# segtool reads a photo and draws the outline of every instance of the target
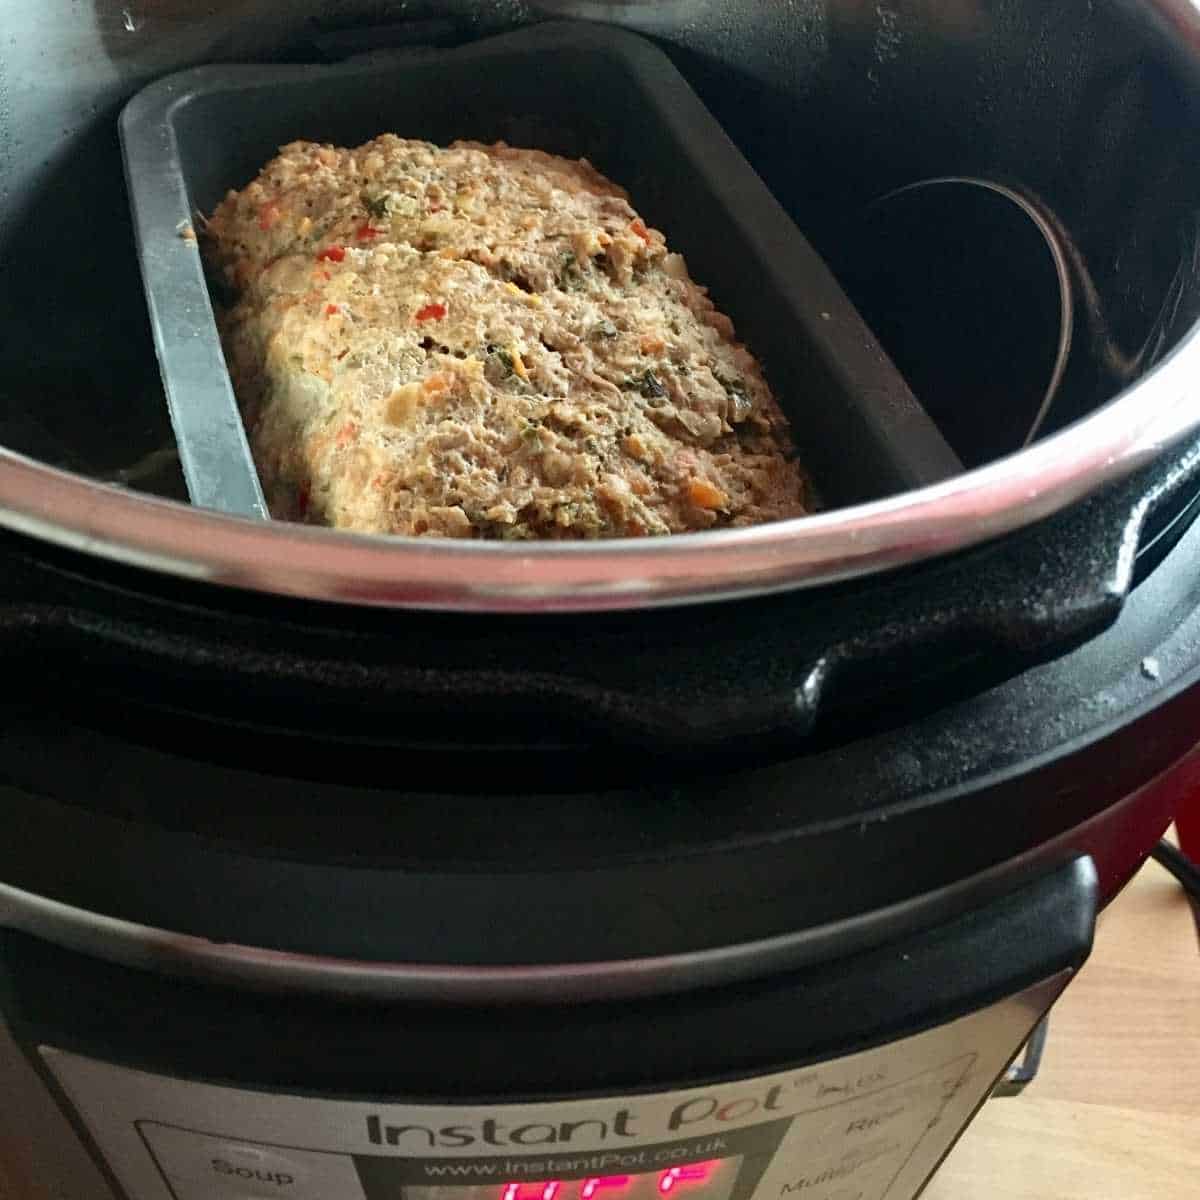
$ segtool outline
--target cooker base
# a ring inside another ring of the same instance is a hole
[[[746,984],[631,1002],[500,1009],[362,1005],[264,997],[158,977],[70,954],[16,933],[0,941],[0,1001],[26,1055],[105,1168],[120,1200],[221,1200],[285,1186],[287,1195],[374,1200],[588,1200],[619,1178],[629,1200],[695,1192],[694,1200],[830,1200],[840,1192],[893,1199],[914,1197],[1089,952],[1098,894],[1091,860],[1076,859],[1013,895],[935,929],[864,954]]]

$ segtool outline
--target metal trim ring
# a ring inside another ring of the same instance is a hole
[[[1153,461],[1164,449],[1200,429],[1200,330],[1197,325],[1155,369],[1095,414],[1027,449],[952,479],[881,501],[752,528],[642,540],[525,546],[362,536],[304,526],[228,517],[167,500],[135,495],[0,449],[0,527],[108,560],[225,586],[351,604],[467,611],[535,612],[642,608],[771,593],[861,577],[959,550],[1031,525]]]

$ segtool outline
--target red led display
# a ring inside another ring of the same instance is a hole
[[[673,1190],[678,1182],[702,1181],[706,1179],[709,1171],[709,1164],[697,1164],[692,1166],[670,1168],[661,1174],[658,1181],[658,1192],[665,1194]]]
[[[618,1175],[614,1176],[585,1178],[580,1194],[580,1200],[590,1200],[601,1188],[618,1188],[626,1186],[630,1181],[630,1177],[626,1175]]]
[[[597,1194],[604,1190],[625,1188],[646,1176],[615,1175],[600,1177],[591,1177],[572,1182],[556,1181],[523,1184],[511,1181],[502,1187],[498,1200],[598,1200],[608,1200]],[[694,1184],[706,1181],[717,1162],[706,1162],[669,1168],[657,1173],[656,1189],[658,1194],[665,1196]],[[579,1192],[571,1194],[576,1181]]]

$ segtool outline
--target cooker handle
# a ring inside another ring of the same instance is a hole
[[[1135,579],[1139,547],[1162,550],[1183,503],[1200,491],[1199,443],[1165,463],[1023,533],[897,575],[754,599],[641,612],[538,617],[378,612],[230,592],[153,577],[74,558],[64,564],[30,543],[8,555],[7,587],[21,587],[27,602],[0,611],[0,634],[6,654],[36,653],[46,666],[64,662],[77,691],[91,672],[140,703],[188,707],[223,720],[332,730],[337,719],[357,735],[369,719],[385,741],[404,740],[419,721],[445,738],[517,716],[527,738],[569,725],[590,743],[605,742],[695,761],[697,754],[795,752],[818,726],[859,729],[901,707],[905,712],[990,685],[1083,642],[1114,622]]]
[[[851,720],[886,718],[887,707],[899,705],[909,712],[992,686],[1036,664],[1062,655],[1115,623],[1130,590],[1153,559],[1166,553],[1187,525],[1200,494],[1200,446],[1184,447],[1176,458],[1019,535],[885,580],[865,581],[832,593],[801,594],[760,605],[751,634],[707,656],[709,694],[723,696],[720,707],[678,716],[673,738],[733,742],[760,737],[796,741],[822,725],[831,730]],[[736,685],[720,689],[722,677]]]

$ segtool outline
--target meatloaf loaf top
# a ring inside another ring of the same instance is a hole
[[[233,296],[220,321],[226,355],[272,515],[374,533],[510,539],[633,536],[745,525],[800,515],[808,509],[806,477],[794,460],[786,421],[756,362],[659,232],[644,225],[622,191],[589,166],[536,151],[458,142],[447,149],[387,134],[353,150],[301,141],[289,145],[241,192],[229,192],[205,228],[206,256]]]

